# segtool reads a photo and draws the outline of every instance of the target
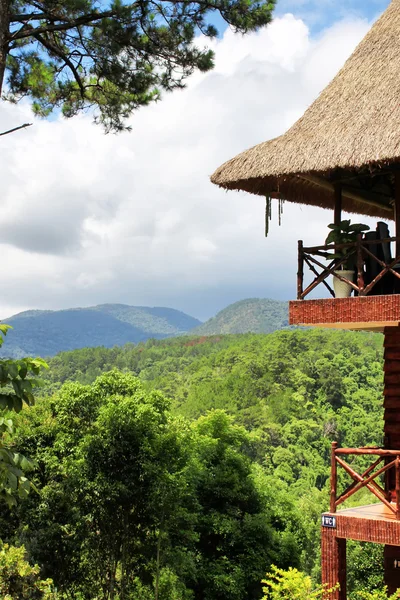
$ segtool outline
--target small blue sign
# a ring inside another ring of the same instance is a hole
[[[322,526],[325,527],[332,528],[336,528],[336,517],[332,516],[324,515],[322,515]]]

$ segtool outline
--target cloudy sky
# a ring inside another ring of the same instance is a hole
[[[297,239],[302,239],[309,245],[322,242],[326,236],[326,225],[332,220],[330,212],[287,204],[281,228],[274,217],[267,240],[264,236],[264,200],[250,195],[219,190],[209,182],[209,175],[223,162],[248,147],[284,132],[298,117],[328,83],[381,12],[388,6],[389,0],[279,0],[274,22],[263,31],[243,37],[228,31],[212,45],[216,53],[216,69],[205,75],[194,75],[185,91],[166,95],[161,103],[141,110],[132,118],[132,133],[107,136],[85,116],[48,122],[36,120],[30,129],[1,138],[0,151],[1,192],[0,233],[2,268],[0,319],[29,308],[54,309],[114,302],[136,305],[172,306],[205,320],[230,303],[246,297],[295,298]],[[28,106],[0,104],[0,131],[32,119]]]

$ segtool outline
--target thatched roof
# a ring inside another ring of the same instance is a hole
[[[333,183],[337,179],[343,181],[343,210],[392,219],[393,212],[390,207],[393,197],[391,176],[395,163],[400,163],[400,0],[393,0],[387,10],[374,25],[333,80],[299,120],[282,136],[255,146],[223,164],[211,177],[212,182],[226,189],[242,190],[265,196],[278,191],[281,198],[296,202],[334,208]]]

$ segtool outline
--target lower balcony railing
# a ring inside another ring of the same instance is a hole
[[[368,295],[400,293],[400,255],[392,258],[390,248],[391,242],[400,242],[400,237],[394,237],[383,239],[364,239],[361,234],[355,242],[340,244],[331,244],[312,247],[304,247],[302,241],[298,241],[298,269],[297,300],[303,300],[319,285],[323,285],[334,298],[336,294],[327,280],[331,275],[345,283],[353,290],[355,295],[364,296]],[[308,267],[314,278],[304,289],[304,267]],[[342,270],[350,261],[354,267],[351,276],[348,275],[349,271]],[[327,265],[320,262],[330,255],[336,255]]]
[[[360,448],[354,449],[338,448],[337,442],[332,442],[331,469],[330,513],[335,513],[338,506],[344,502],[361,489],[366,488],[400,520],[400,450],[387,450],[379,448]],[[343,458],[349,456],[368,456],[377,458],[364,472],[358,473],[353,466],[348,464]],[[353,481],[339,496],[337,493],[337,475],[338,467],[343,468]],[[382,479],[382,475],[384,480],[384,488],[376,479]]]

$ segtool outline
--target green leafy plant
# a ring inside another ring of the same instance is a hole
[[[367,591],[358,591],[352,594],[351,597],[354,600],[400,600],[400,588],[392,595],[388,596],[387,591],[386,585],[382,590],[376,590],[371,592]]]
[[[0,359],[0,500],[4,500],[9,506],[15,505],[17,496],[21,499],[26,498],[33,484],[25,477],[25,473],[33,468],[33,463],[13,449],[13,437],[14,429],[13,422],[7,413],[10,411],[21,412],[24,403],[31,407],[34,403],[33,389],[41,383],[35,376],[39,375],[41,368],[47,368],[46,363],[41,359],[24,358],[19,360]],[[3,338],[11,326],[0,324],[0,347],[3,343]]]
[[[53,591],[52,581],[49,579],[45,580],[41,580],[40,575],[40,570],[38,565],[33,566],[28,563],[25,556],[25,550],[24,546],[18,547],[11,546],[5,544],[0,546],[0,595],[3,600],[42,600],[56,600],[57,596]]]
[[[266,579],[262,581],[264,594],[263,600],[318,600],[327,599],[334,591],[338,589],[338,585],[328,590],[327,586],[314,586],[310,577],[294,568],[289,568],[288,570],[284,570],[272,565],[271,572],[266,574]]]
[[[325,241],[325,245],[332,244],[339,245],[351,243],[355,243],[360,234],[370,229],[369,225],[361,224],[351,224],[351,220],[344,220],[337,224],[329,224],[328,227],[331,230]],[[351,270],[355,268],[355,254],[351,252],[354,250],[351,247],[347,248],[342,248],[333,253],[323,253],[330,260],[336,259],[341,260],[347,256],[349,257],[341,264],[341,268]]]

